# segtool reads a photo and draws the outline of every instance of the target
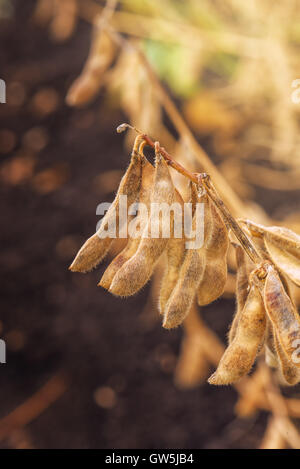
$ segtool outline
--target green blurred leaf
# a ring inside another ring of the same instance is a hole
[[[180,45],[163,43],[150,40],[144,40],[144,50],[149,60],[159,75],[170,87],[177,96],[184,98],[189,97],[197,91],[199,87],[199,80],[195,70],[196,66],[195,61],[195,51],[190,51],[186,48]]]

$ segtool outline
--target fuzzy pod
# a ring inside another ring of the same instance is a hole
[[[247,225],[251,232],[255,235],[263,237],[264,243],[271,260],[277,266],[279,270],[285,274],[298,286],[300,286],[300,236],[291,230],[284,227],[273,226],[271,227],[266,227],[247,221]]]
[[[228,385],[236,382],[244,376],[249,373],[257,355],[264,338],[266,326],[266,319],[263,301],[260,292],[256,286],[252,285],[245,305],[240,317],[235,338],[226,350],[215,373],[208,380],[210,384],[219,385]]]
[[[266,334],[264,347],[265,349],[265,360],[267,365],[272,368],[277,369],[278,369],[279,365],[278,357],[275,344],[274,333],[274,329],[272,324],[269,319],[267,319]]]
[[[264,291],[264,302],[267,314],[273,326],[280,343],[287,356],[290,361],[294,362],[295,366],[300,367],[300,363],[295,363],[296,354],[300,344],[300,320],[299,315],[294,305],[285,290],[281,280],[278,274],[274,268],[270,266],[265,280]]]
[[[280,365],[280,370],[285,382],[289,385],[296,385],[300,380],[300,371],[289,359],[286,354],[281,344],[275,330],[274,332],[274,342],[275,348],[277,355],[278,361]]]
[[[209,223],[211,227],[211,231],[205,247],[205,266],[203,275],[198,288],[197,296],[198,304],[202,306],[209,304],[223,294],[227,278],[227,254],[229,246],[229,239],[227,229],[218,211],[212,202],[209,199],[208,206],[209,210],[206,216],[210,217],[210,220],[205,219],[205,223]]]
[[[69,269],[74,272],[86,272],[91,270],[94,268],[101,262],[108,252],[114,238],[105,235],[106,233],[106,227],[115,224],[117,229],[121,230],[123,228],[122,223],[119,222],[119,200],[121,195],[127,195],[127,206],[129,206],[136,201],[138,196],[141,182],[141,171],[142,167],[141,163],[141,159],[139,155],[133,152],[131,157],[131,161],[129,166],[121,181],[115,198],[113,202],[103,218],[99,230],[85,242],[79,251]],[[124,218],[123,223],[127,222]]]
[[[128,242],[124,249],[114,258],[105,271],[98,285],[108,290],[110,287],[114,277],[119,269],[133,256],[134,256],[140,244],[141,236],[135,237],[128,237]],[[141,183],[138,201],[140,204],[144,204],[149,211],[149,206],[154,176],[154,168],[144,156],[142,159],[142,181]],[[139,221],[140,226],[144,226],[147,222],[144,218],[143,212],[139,210],[136,217]]]
[[[187,249],[179,274],[177,282],[173,291],[166,304],[164,314],[163,327],[168,329],[176,327],[180,325],[188,314],[192,305],[194,299],[199,285],[203,275],[205,264],[205,247],[211,232],[211,216],[204,222],[204,236],[203,245],[197,249],[195,248]],[[204,203],[204,213],[206,213],[209,208],[209,200],[207,194],[206,194],[201,197],[201,202]],[[195,231],[196,226],[196,213],[194,214],[192,226]]]
[[[125,297],[133,295],[139,291],[147,282],[150,278],[157,262],[168,244],[169,238],[163,236],[164,230],[171,231],[170,219],[167,221],[163,216],[157,224],[158,219],[157,215],[152,209],[154,204],[165,204],[169,206],[175,201],[175,188],[167,164],[161,155],[156,154],[156,161],[154,183],[151,198],[151,212],[136,253],[120,268],[113,279],[109,291],[115,295]],[[157,232],[158,237],[153,237],[153,225]]]
[[[171,237],[167,245],[166,251],[167,265],[163,275],[160,291],[159,298],[159,310],[162,315],[166,304],[177,282],[181,265],[182,265],[185,254],[185,239],[183,229],[183,223],[181,223],[182,237],[180,238]],[[182,210],[183,215],[184,202],[179,192],[176,189],[175,194],[175,202],[179,204]]]
[[[99,91],[100,88],[104,82],[103,78],[104,74],[111,64],[114,59],[116,52],[116,46],[107,31],[95,25],[95,29],[93,34],[91,46],[89,55],[80,76],[74,81],[69,90],[66,99],[67,104],[71,106],[81,106],[91,101]]]
[[[236,264],[237,268],[236,273],[236,312],[228,335],[229,343],[231,343],[235,337],[238,324],[241,313],[244,307],[248,296],[249,290],[249,276],[252,265],[248,260],[246,255],[243,249],[240,245],[233,243],[234,248],[235,246],[236,258]]]

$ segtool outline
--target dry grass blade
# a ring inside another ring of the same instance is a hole
[[[266,430],[262,441],[259,447],[259,449],[286,449],[286,442],[278,428],[278,424],[275,418],[273,416],[269,418],[269,420],[268,425]]]
[[[111,37],[103,27],[99,27],[97,23],[94,27],[94,31],[92,40],[90,53],[81,74],[74,82],[68,92],[66,99],[67,103],[72,106],[81,106],[92,100],[99,91],[100,88],[104,82],[104,74],[111,64],[115,56],[116,50],[116,46]]]
[[[10,433],[17,429],[21,428],[27,425],[35,419],[60,397],[64,394],[68,386],[66,376],[60,373],[57,373],[39,390],[26,401],[5,417],[0,420],[0,441],[8,437]]]

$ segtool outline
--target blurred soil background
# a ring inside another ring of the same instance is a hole
[[[244,420],[238,419],[233,411],[238,395],[232,387],[217,388],[206,384],[191,390],[179,390],[174,383],[173,374],[179,352],[182,329],[167,331],[162,328],[155,305],[148,301],[149,286],[136,296],[126,300],[117,299],[96,286],[108,262],[86,276],[69,272],[68,267],[81,244],[94,231],[98,218],[94,212],[101,201],[111,201],[119,180],[128,162],[128,153],[124,148],[124,139],[115,132],[116,126],[127,118],[117,109],[109,108],[104,91],[87,107],[80,109],[67,107],[64,100],[69,87],[82,68],[90,43],[90,25],[80,19],[73,35],[64,43],[54,43],[46,29],[32,22],[32,14],[36,1],[19,1],[5,6],[11,9],[7,18],[1,19],[0,36],[0,72],[7,85],[7,104],[0,104],[0,211],[1,215],[0,248],[0,302],[1,306],[0,335],[7,343],[7,364],[0,366],[0,444],[2,448],[256,448],[263,435],[267,419],[264,412]],[[234,300],[222,298],[202,310],[204,320],[224,342],[234,308]],[[288,214],[299,198],[299,191],[295,193],[256,189],[254,196],[270,215]],[[18,410],[27,423],[14,430],[14,420],[2,420],[25,402],[25,407]],[[45,386],[50,395],[49,402],[36,393]],[[206,137],[201,142],[211,155],[213,151]]]

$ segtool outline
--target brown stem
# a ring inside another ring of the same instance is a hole
[[[209,196],[217,207],[221,213],[226,225],[229,225],[231,229],[252,261],[256,264],[260,264],[263,260],[248,237],[246,235],[237,222],[233,217],[224,203],[219,196],[211,181],[210,177],[206,173],[198,176],[199,177]]]

